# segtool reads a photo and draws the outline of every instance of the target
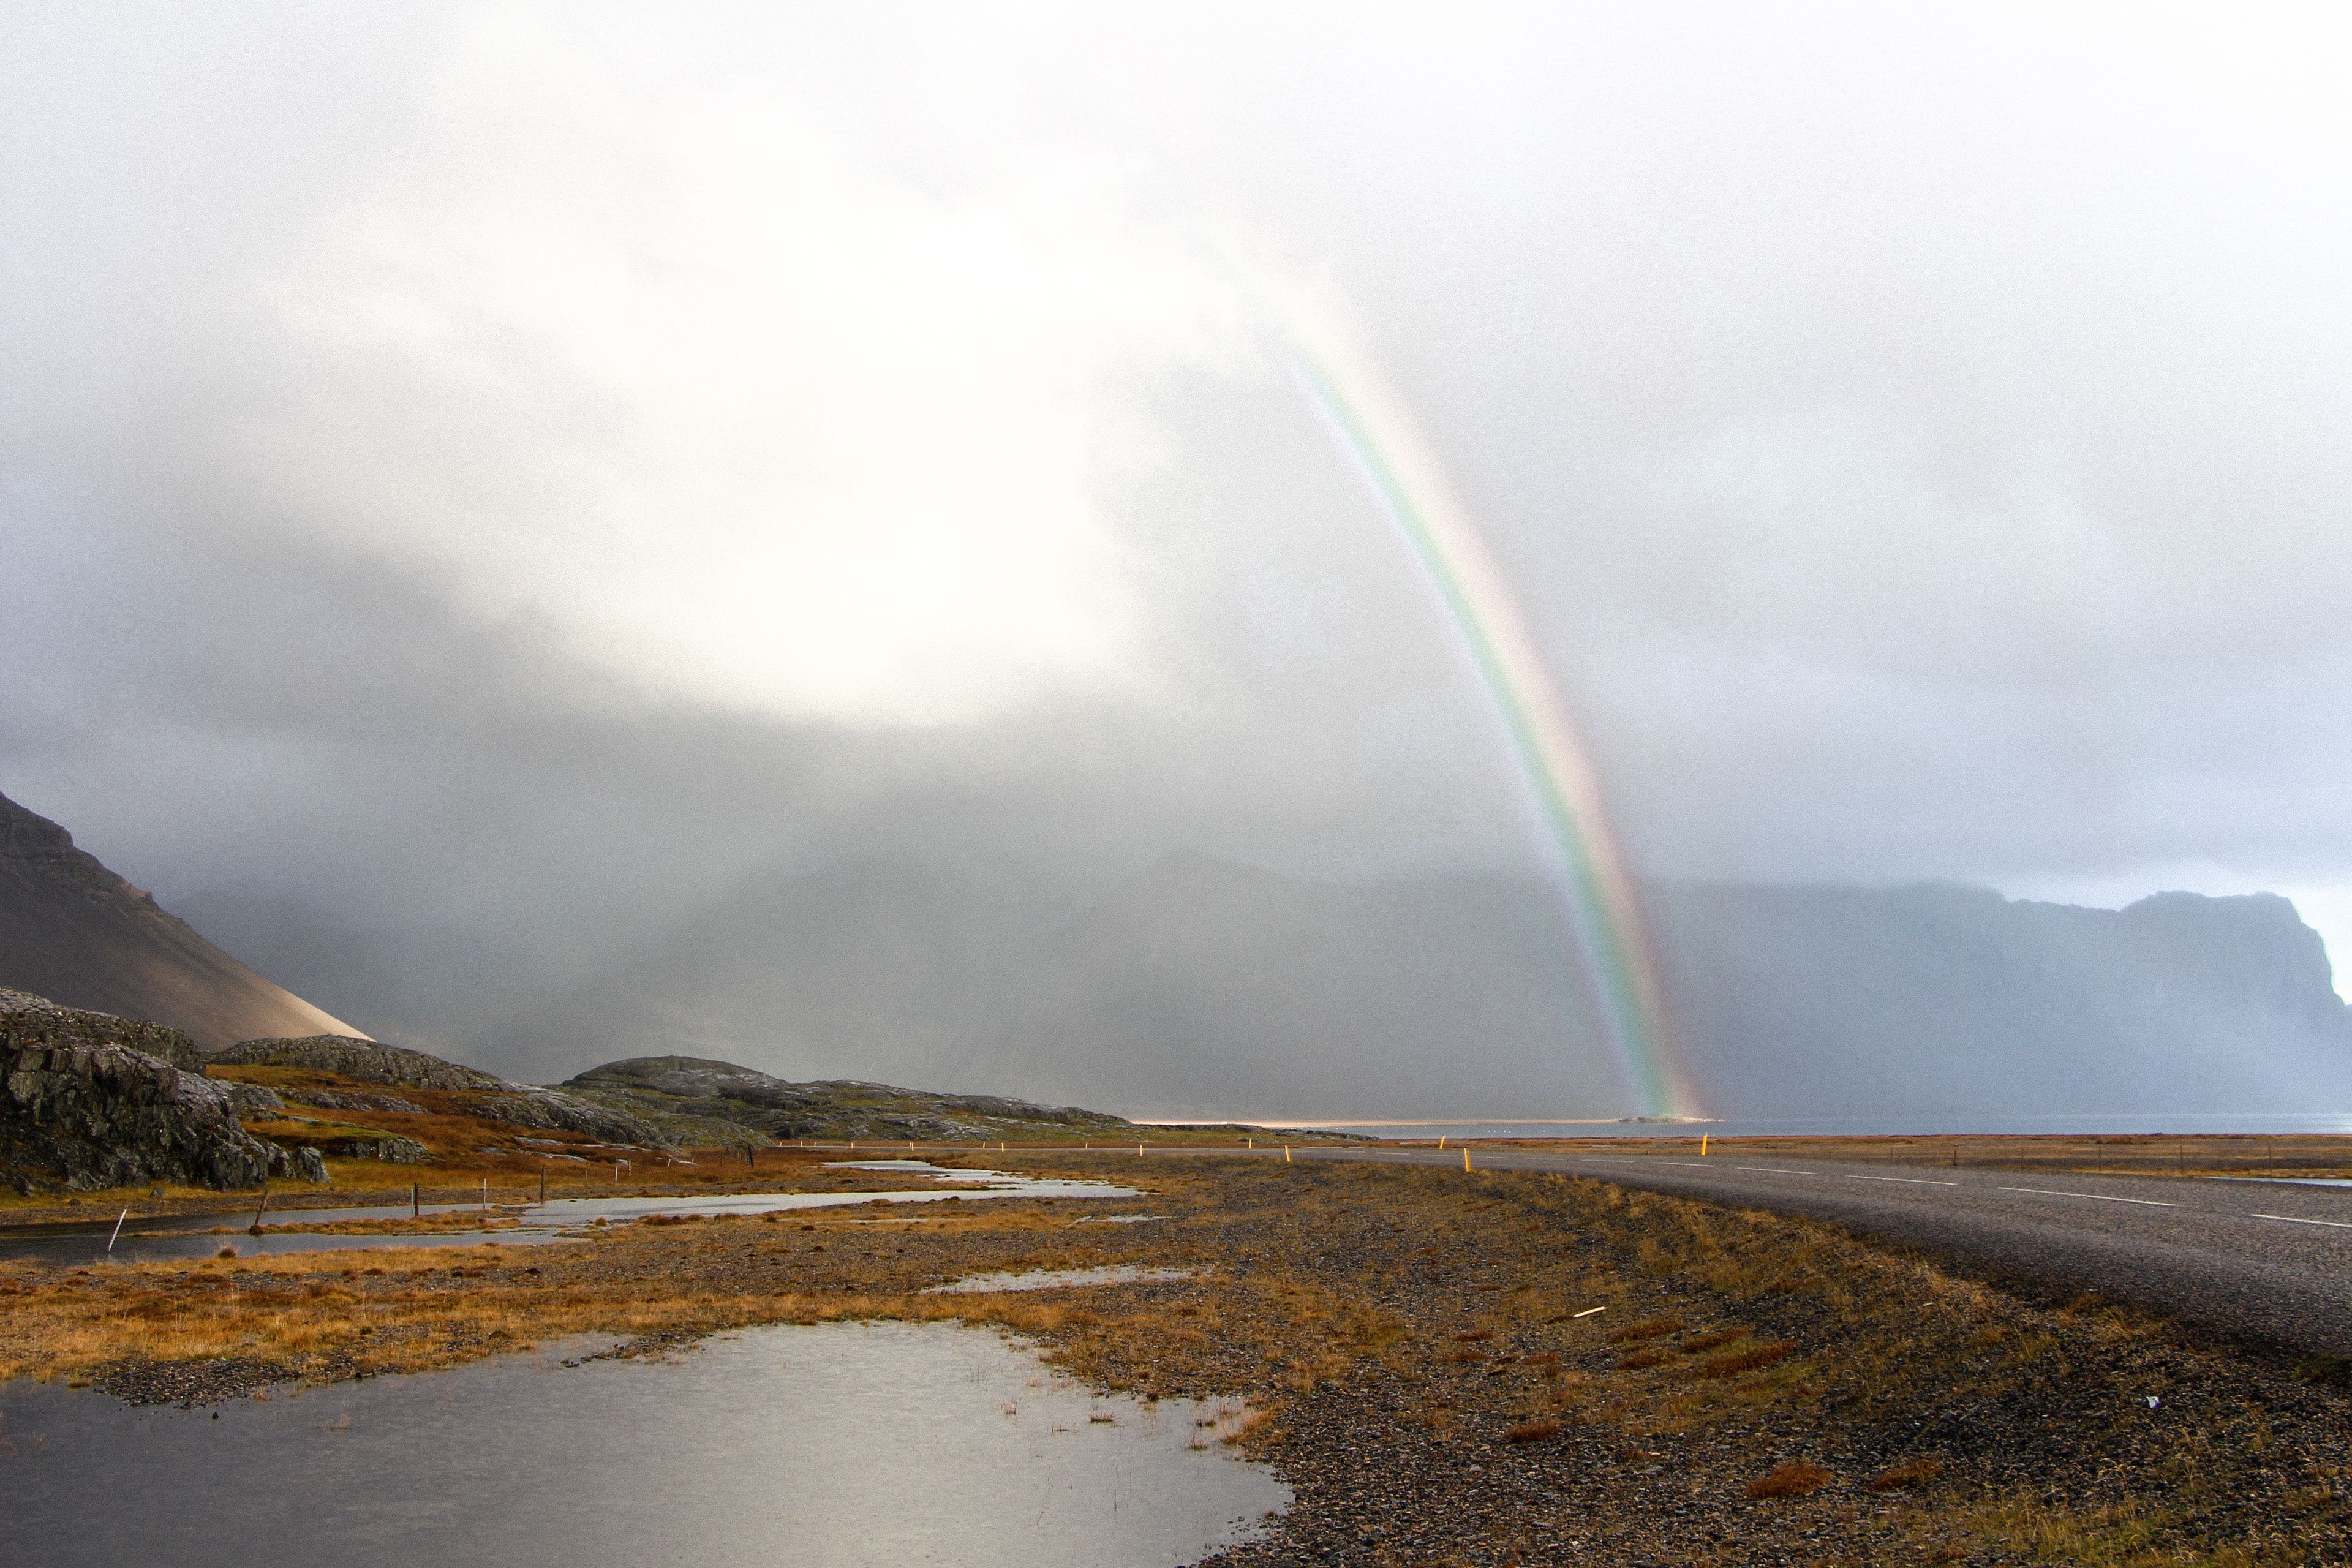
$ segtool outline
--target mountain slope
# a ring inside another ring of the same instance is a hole
[[[160,1023],[183,1030],[205,1050],[257,1036],[357,1035],[352,1027],[256,973],[158,907],[152,900],[75,846],[66,829],[0,795],[0,985],[37,994],[68,1006]]]

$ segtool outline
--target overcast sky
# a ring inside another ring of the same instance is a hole
[[[1417,415],[1508,575],[1583,726],[1633,863],[1654,876],[1963,880],[2109,904],[2161,888],[2283,890],[2352,952],[2352,58],[2335,7],[1309,5],[220,5],[5,3],[0,42],[0,785],[173,904],[286,902],[289,930],[329,912],[455,974],[591,962],[600,933],[654,926],[754,867],[887,851],[983,858],[1078,895],[1175,847],[1326,876],[1534,864],[1522,787],[1443,616],[1290,384],[1259,310],[1266,281],[1315,291],[1353,320]]]

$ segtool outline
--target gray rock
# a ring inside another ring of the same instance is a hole
[[[394,1096],[315,1089],[289,1089],[285,1098],[293,1104],[325,1110],[378,1111],[414,1114],[423,1113],[425,1108],[413,1101]]]
[[[286,1103],[278,1093],[265,1086],[226,1080],[215,1080],[228,1100],[234,1112],[241,1117],[282,1113]]]
[[[170,1181],[226,1189],[254,1186],[279,1167],[298,1179],[325,1179],[314,1150],[309,1163],[244,1131],[226,1088],[136,1047],[154,1039],[153,1026],[65,1008],[14,993],[11,1005],[0,1010],[0,1163],[23,1191],[36,1183],[81,1190]]]
[[[394,1135],[388,1135],[378,1139],[350,1138],[332,1144],[331,1151],[336,1157],[373,1159],[391,1163],[424,1163],[430,1160],[431,1152],[427,1146],[413,1139]]]
[[[261,1141],[272,1152],[270,1174],[274,1179],[293,1180],[323,1184],[329,1182],[322,1152],[319,1148],[307,1146],[289,1151],[267,1141]]]
[[[36,1019],[44,1037],[61,1044],[75,1039],[125,1047],[164,1060],[184,1071],[202,1073],[205,1059],[186,1033],[166,1026],[66,1006],[28,993],[0,987],[0,1026],[6,1026],[7,1019],[22,1015]]]
[[[244,1041],[211,1058],[220,1065],[291,1067],[329,1073],[360,1081],[467,1094],[451,1108],[463,1113],[524,1128],[576,1132],[603,1142],[645,1147],[669,1147],[672,1141],[655,1124],[629,1111],[554,1090],[511,1083],[485,1072],[411,1049],[344,1037]],[[417,1113],[426,1108],[404,1100],[331,1089],[303,1089],[287,1091],[295,1102],[333,1110],[381,1110]]]
[[[604,1142],[647,1147],[668,1147],[671,1142],[656,1126],[637,1115],[554,1090],[509,1086],[510,1093],[481,1096],[467,1101],[464,1108],[469,1114],[510,1125],[535,1129],[574,1131]]]
[[[358,1081],[427,1089],[461,1090],[506,1088],[504,1081],[490,1074],[446,1061],[427,1053],[351,1037],[320,1036],[297,1038],[253,1039],[233,1045],[209,1059],[219,1065],[290,1067],[331,1073]]]

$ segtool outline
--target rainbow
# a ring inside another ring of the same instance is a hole
[[[1405,405],[1352,332],[1329,310],[1294,297],[1281,300],[1276,312],[1289,363],[1303,392],[1434,590],[1491,701],[1528,784],[1557,868],[1575,955],[1601,1012],[1612,1060],[1640,1115],[1698,1116],[1697,1101],[1669,1052],[1656,979],[1633,887],[1609,827],[1593,770],[1509,586]]]

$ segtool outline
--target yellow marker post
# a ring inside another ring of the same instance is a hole
[[[1470,1152],[1465,1148],[1463,1152],[1465,1173],[1472,1171],[1471,1155]]]
[[[1285,1146],[1284,1152],[1285,1155],[1286,1163],[1294,1163],[1290,1146]]]
[[[1702,1146],[1700,1152],[1703,1158],[1706,1155],[1708,1142],[1708,1135],[1702,1133]]]
[[[1437,1145],[1440,1152],[1444,1149],[1446,1142],[1446,1135],[1441,1135]]]
[[[1139,1156],[1142,1156],[1145,1152],[1144,1145],[1139,1143],[1137,1152]]]

